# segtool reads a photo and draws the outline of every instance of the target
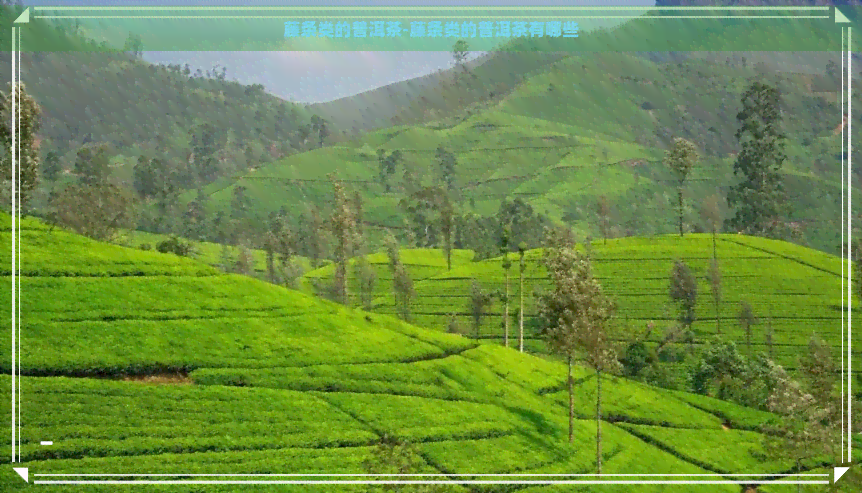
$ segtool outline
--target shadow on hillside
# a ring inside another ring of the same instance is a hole
[[[845,313],[846,311],[846,307],[842,307],[837,305],[830,305],[826,305],[828,309],[834,312]],[[860,312],[860,303],[856,302],[851,305],[852,312]]]
[[[546,437],[558,437],[560,434],[560,430],[547,420],[542,414],[526,409],[518,407],[504,406],[505,409],[533,425],[539,434]]]

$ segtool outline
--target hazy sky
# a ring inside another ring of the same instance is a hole
[[[218,63],[227,68],[227,78],[247,84],[258,83],[264,85],[267,91],[284,98],[302,102],[320,102],[360,93],[377,87],[427,74],[453,65],[451,54],[447,52],[145,52],[144,59],[154,63],[189,63],[193,70],[200,68],[205,71]],[[176,1],[165,0],[146,2],[148,6],[157,5],[280,5],[417,5],[416,0],[371,1],[367,0],[265,1],[239,2],[235,1]],[[509,0],[479,1],[425,0],[422,5],[526,5],[555,5],[632,5],[645,6],[654,5],[654,0],[619,0],[615,1],[585,0]],[[32,0],[27,5],[143,5],[141,1],[92,1]]]

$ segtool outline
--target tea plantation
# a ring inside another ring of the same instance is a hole
[[[225,261],[235,263],[240,253],[240,249],[234,246],[202,241],[196,241],[182,240],[190,244],[192,251],[191,256],[211,266],[221,267]],[[160,234],[138,231],[126,231],[114,242],[124,246],[153,249],[161,242],[170,239],[169,235]],[[267,277],[266,251],[257,249],[251,250],[253,273],[255,277],[263,279]],[[305,273],[312,270],[310,259],[296,255],[294,259]],[[227,250],[227,258],[224,257],[224,250]]]
[[[417,248],[399,250],[400,261],[409,274],[414,283],[423,280],[434,277],[447,271],[447,260],[442,249]],[[388,256],[384,251],[363,256],[373,270],[375,279],[371,296],[375,298],[392,293],[392,281],[393,277]],[[328,265],[309,272],[303,276],[303,289],[311,294],[315,292],[314,283],[331,283],[335,270],[335,265]],[[352,306],[361,306],[361,297],[357,287],[359,282],[356,269],[358,263],[356,258],[351,258],[348,263],[348,284],[351,288],[348,294]],[[453,268],[471,264],[474,256],[474,251],[454,249],[451,252],[451,263]]]
[[[362,474],[378,440],[385,434],[414,444],[422,463],[415,472],[473,474],[589,474],[595,469],[594,375],[576,367],[574,444],[567,443],[567,403],[562,394],[566,367],[555,362],[459,336],[409,325],[387,315],[350,309],[243,276],[224,274],[196,260],[95,242],[27,219],[22,226],[21,257],[21,464],[31,472],[29,485],[10,470],[11,443],[1,445],[6,464],[0,483],[3,492],[34,489],[33,480],[53,479],[38,474]],[[761,427],[775,417],[706,397],[668,391],[615,377],[604,380],[603,473],[695,474],[778,473],[789,471],[790,463],[765,457],[760,448]],[[760,240],[723,238],[721,256],[776,259],[772,272],[786,284],[757,288],[775,298],[783,291],[822,293],[821,302],[835,302],[809,273],[836,280],[833,259],[805,257],[809,270],[781,278],[805,251]],[[633,281],[609,278],[613,262],[600,263],[612,292],[640,289],[636,283],[653,278],[657,298],[666,266],[653,255]],[[633,486],[512,486],[490,484],[453,486],[448,491],[631,491]],[[0,400],[6,435],[11,437],[11,333],[5,331],[0,352],[0,385],[6,398]],[[264,486],[227,484],[147,487],[160,491],[251,491]],[[596,248],[607,258],[649,257],[647,244],[631,240],[618,250]],[[453,273],[419,283],[422,290],[432,287],[441,303],[450,302],[444,283],[467,282],[467,274],[458,279]],[[265,487],[277,491],[370,491],[366,485],[278,486]],[[10,284],[11,236],[9,217],[2,219],[0,261]],[[52,491],[139,491],[134,485],[89,484],[81,486],[52,486]],[[487,272],[487,282],[497,282],[493,261],[459,267],[460,272]],[[727,261],[728,297],[747,288],[731,288],[730,278],[757,280]],[[686,491],[739,492],[738,485],[689,486]],[[11,316],[11,293],[7,289],[0,298],[7,321]],[[640,485],[638,491],[677,491],[673,485]],[[669,246],[707,241],[694,237],[664,240]],[[632,313],[648,312],[647,302],[624,305]],[[796,487],[770,485],[761,491],[791,493]],[[818,306],[800,296],[797,306],[815,312]],[[823,491],[823,486],[808,486],[803,491]],[[788,313],[775,306],[774,317]]]
[[[796,367],[796,357],[804,351],[811,336],[815,334],[830,343],[837,358],[841,344],[842,263],[840,257],[784,242],[740,235],[718,235],[716,251],[721,272],[722,294],[718,315],[721,333],[735,341],[742,352],[746,351],[746,334],[737,321],[741,301],[749,302],[758,320],[752,330],[752,353],[768,352],[765,335],[770,325],[774,331],[772,349],[775,359],[787,368]],[[717,333],[716,310],[711,293],[708,272],[713,250],[712,236],[707,234],[690,234],[681,238],[673,235],[650,238],[625,238],[594,242],[591,246],[595,271],[605,290],[618,304],[617,317],[621,332],[627,336],[644,335],[650,322],[656,325],[647,339],[655,344],[665,336],[665,328],[675,323],[678,313],[668,294],[670,272],[676,259],[683,260],[698,279],[698,292],[694,330],[701,339]],[[488,292],[503,292],[505,275],[501,257],[465,265],[416,284],[417,295],[412,310],[414,324],[445,330],[453,313],[468,334],[474,334],[470,290],[474,279]],[[524,346],[532,351],[546,351],[532,327],[536,311],[535,291],[549,288],[539,249],[525,254],[524,309],[527,341]],[[499,344],[503,336],[503,303],[496,299],[482,320],[479,335]],[[519,256],[512,253],[510,275],[510,345],[513,337],[517,346],[519,287]],[[375,300],[375,312],[396,313],[390,294]],[[862,334],[856,332],[853,341],[853,356],[862,355]]]

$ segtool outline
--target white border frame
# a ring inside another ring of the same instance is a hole
[[[20,142],[17,138],[20,134],[20,115],[18,111],[17,88],[21,81],[21,27],[12,27],[12,34],[12,203],[12,464],[21,462],[20,445],[21,428],[20,339],[20,235],[21,205],[18,199],[20,190]],[[34,480],[34,484],[315,484],[514,484],[537,485],[566,484],[749,484],[754,480],[523,480],[390,480],[380,481],[358,480],[98,480],[66,480]],[[737,476],[752,478],[759,477],[828,477],[828,474],[760,474],[407,474],[403,475],[387,474],[161,474],[34,474],[34,477],[203,477],[393,477],[529,477],[703,477],[722,478]],[[847,26],[846,128],[848,156],[846,174],[847,266],[846,296],[847,336],[847,371],[846,375],[847,409],[846,421],[842,411],[842,432],[846,425],[847,437],[846,459],[842,445],[842,458],[847,464],[852,458],[852,351],[852,312],[852,142],[851,135],[852,115],[851,28]],[[256,9],[287,10],[291,7],[122,7],[113,6],[91,7],[55,7],[39,6],[33,10],[247,10]],[[797,10],[824,11],[831,7],[701,7],[669,8],[665,10]],[[773,480],[758,484],[830,484],[829,480]],[[627,7],[570,7],[569,10],[648,10],[649,8]],[[842,26],[842,80],[841,84],[842,124],[844,120],[844,29]],[[844,201],[844,133],[842,129],[842,206]],[[16,468],[15,470],[28,482],[28,468]],[[772,16],[740,16],[731,17],[758,18],[776,18]],[[74,15],[52,17],[95,17]],[[807,18],[821,18],[821,16],[797,16]],[[842,383],[842,405],[845,387]],[[835,478],[841,477],[836,467]],[[558,11],[566,7],[552,7]],[[842,323],[842,350],[844,332]],[[376,7],[363,7],[370,11]],[[501,7],[485,7],[496,10]]]

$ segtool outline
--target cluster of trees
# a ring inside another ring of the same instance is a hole
[[[330,130],[327,121],[317,115],[312,115],[310,123],[300,126],[298,132],[299,138],[304,145],[311,137],[312,143],[317,145],[317,147],[322,147],[326,138],[330,135]]]
[[[738,323],[746,332],[747,355],[741,354],[734,343],[724,340],[720,334],[706,341],[692,363],[668,368],[663,363],[677,363],[693,352],[694,335],[690,329],[695,317],[697,285],[690,269],[682,262],[675,262],[670,276],[669,297],[679,308],[679,325],[669,328],[663,339],[650,349],[645,342],[656,326],[650,324],[643,338],[623,346],[625,337],[616,330],[620,325],[614,322],[615,306],[593,274],[590,248],[576,249],[570,231],[549,230],[545,244],[543,262],[552,283],[551,289],[539,297],[541,334],[552,351],[568,363],[569,372],[566,382],[569,394],[569,441],[573,439],[574,406],[571,368],[574,361],[595,370],[597,391],[596,408],[596,470],[601,473],[601,386],[603,374],[619,374],[667,387],[709,395],[778,414],[781,418],[764,428],[764,448],[776,458],[792,459],[798,472],[804,469],[807,460],[819,458],[833,459],[841,421],[837,381],[839,373],[829,345],[819,338],[811,337],[808,352],[798,360],[798,377],[793,377],[773,360],[771,323],[765,332],[767,352],[754,353],[751,342],[752,326],[759,323],[750,304],[742,302],[738,312]],[[688,343],[688,350],[674,350],[671,343]],[[479,298],[474,287],[474,301]]]
[[[740,126],[735,135],[740,147],[734,166],[734,174],[740,181],[730,188],[725,201],[736,212],[724,225],[725,229],[752,235],[787,238],[789,234],[787,218],[790,210],[782,179],[781,169],[785,159],[786,136],[781,130],[781,99],[778,89],[759,81],[751,84],[741,97],[742,109],[737,115]],[[696,145],[687,139],[675,138],[665,157],[665,163],[676,179],[678,203],[678,223],[680,236],[684,235],[684,189],[690,173],[697,165],[700,158]],[[704,218],[715,232],[722,228],[713,218],[719,206],[716,197],[710,197],[702,206],[706,211]]]
[[[197,78],[204,78],[225,81],[227,73],[227,67],[217,63],[213,65],[212,69],[205,72],[200,68],[197,68],[193,73],[189,64],[185,63],[186,64],[169,64],[165,65],[165,69],[169,72],[176,74],[179,74],[190,79]]]
[[[804,459],[833,454],[840,414],[835,396],[837,372],[828,345],[816,338],[811,339],[809,354],[800,361],[801,382],[790,377],[784,369],[772,361],[772,331],[770,322],[764,336],[769,353],[754,355],[752,348],[752,327],[759,321],[749,302],[740,303],[737,320],[746,335],[747,357],[741,355],[734,344],[720,339],[721,274],[717,259],[715,235],[722,223],[718,197],[712,196],[703,203],[702,216],[713,232],[713,257],[708,275],[716,314],[717,339],[708,343],[690,373],[677,380],[676,386],[778,413],[784,417],[765,434],[766,449],[778,456],[793,458],[798,472],[802,470]],[[682,261],[676,261],[670,274],[668,295],[678,309],[678,324],[669,328],[662,341],[651,349],[644,342],[651,335],[654,325],[650,325],[643,339],[629,343],[622,354],[613,334],[615,305],[592,274],[590,248],[576,249],[570,232],[552,228],[545,239],[543,263],[553,284],[551,290],[539,296],[541,333],[553,352],[563,357],[568,363],[569,419],[569,438],[571,442],[574,414],[571,366],[574,359],[595,371],[597,390],[596,413],[596,469],[601,473],[601,378],[603,373],[622,372],[633,378],[644,377],[651,382],[671,386],[659,363],[680,361],[685,355],[674,354],[670,342],[683,342],[692,350],[695,337],[691,327],[696,318],[697,281],[690,268]],[[778,90],[761,82],[755,82],[742,94],[742,111],[736,116],[741,125],[735,136],[742,146],[733,169],[740,182],[731,188],[726,200],[736,211],[727,222],[727,227],[750,234],[776,236],[788,209],[779,171],[785,159]],[[675,139],[664,160],[676,177],[679,209],[679,235],[683,235],[683,190],[689,174],[698,161],[697,146],[683,139]],[[480,314],[485,299],[475,285],[473,292],[474,315]],[[603,208],[600,201],[597,211],[601,217]]]

